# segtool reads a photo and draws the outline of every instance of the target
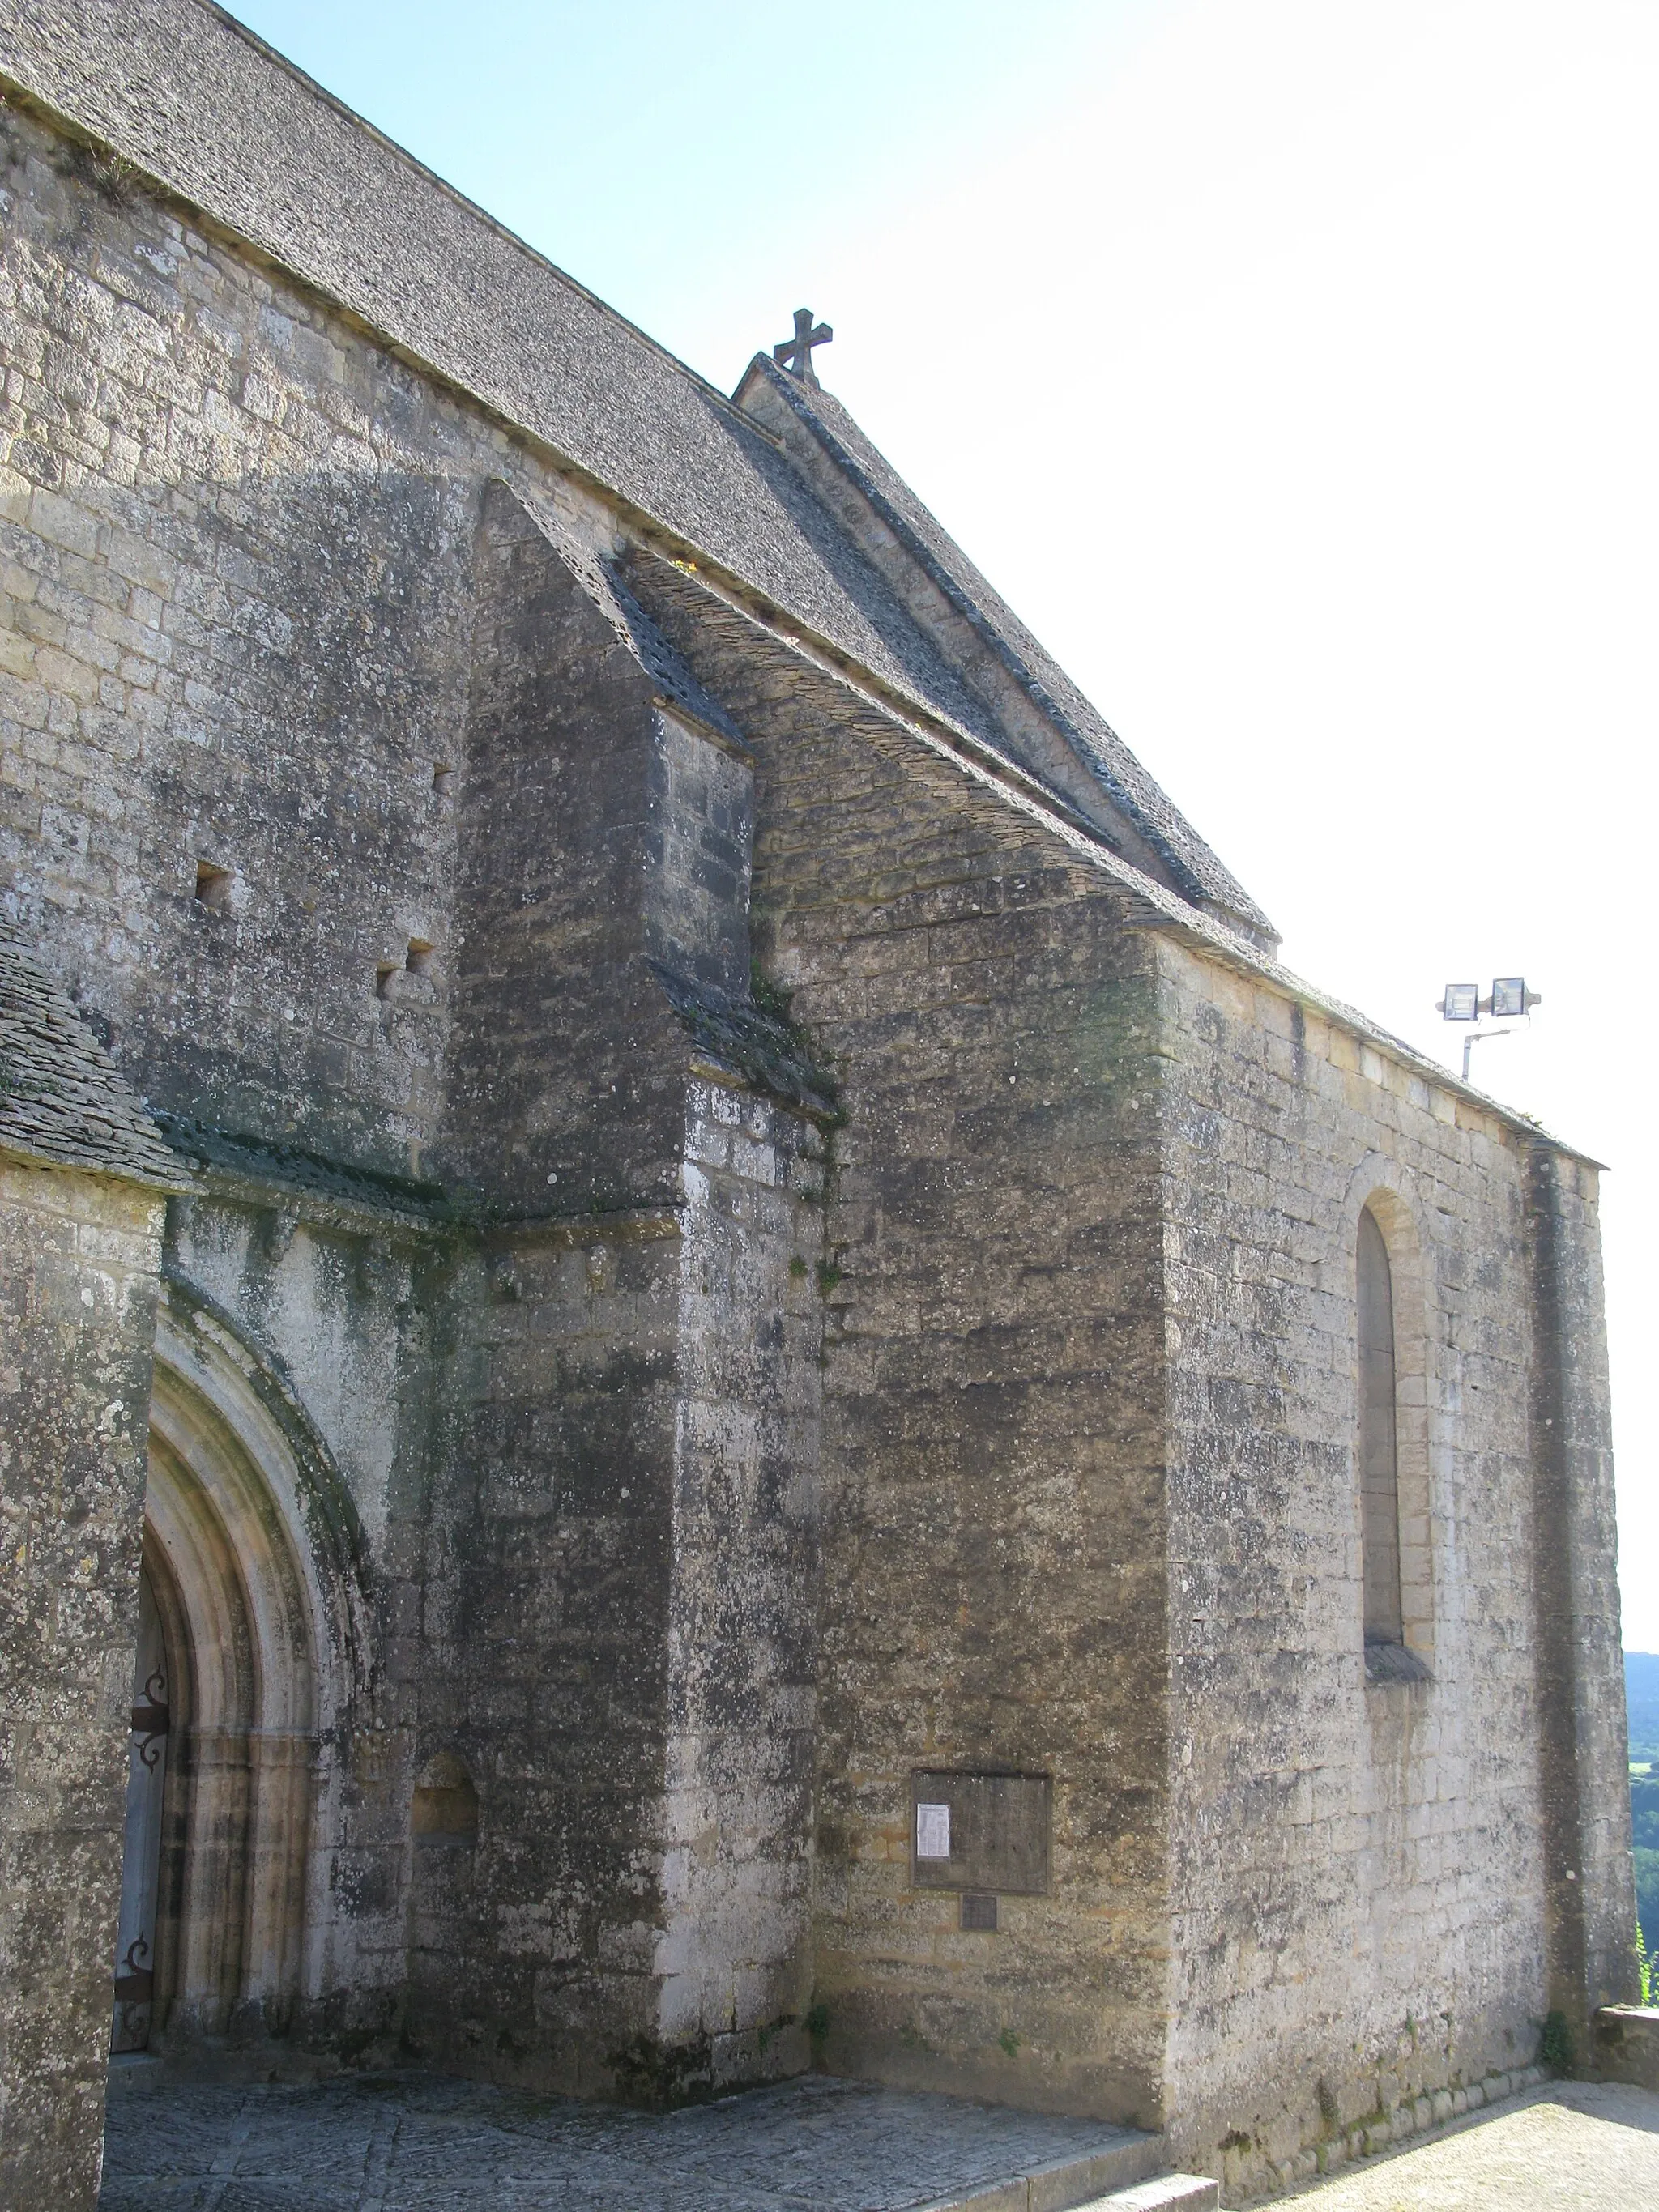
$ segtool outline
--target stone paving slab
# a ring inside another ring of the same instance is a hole
[[[1283,2201],[1311,2212],[1641,2212],[1659,2209],[1659,2094],[1623,2085],[1561,2082],[1460,2123],[1407,2149],[1354,2166]]]
[[[295,2085],[130,2087],[111,2096],[100,2212],[894,2212],[939,2203],[1061,2160],[1152,2146],[1133,2130],[816,2076],[665,2116],[529,2097],[445,2077],[404,2073]]]

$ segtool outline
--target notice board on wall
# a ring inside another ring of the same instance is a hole
[[[1018,1894],[1043,1894],[1049,1889],[1052,1784],[1049,1777],[1025,1774],[917,1770],[912,1772],[910,1848],[913,1887]]]

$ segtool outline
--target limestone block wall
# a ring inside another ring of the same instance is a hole
[[[433,1111],[431,1010],[376,999],[376,963],[403,959],[411,937],[441,939],[452,831],[433,785],[433,761],[451,753],[464,704],[468,493],[443,467],[444,410],[390,362],[138,195],[97,190],[80,154],[6,111],[4,346],[12,369],[3,498],[6,661],[0,780],[4,858],[26,921],[52,913],[55,949],[141,1090],[162,1106],[404,1166]]]
[[[132,1082],[195,1143],[204,1127],[253,1139],[234,1158],[234,1199],[176,1215],[172,1260],[226,1315],[232,1338],[272,1352],[346,1487],[373,1571],[374,1618],[351,1653],[325,1652],[331,1709],[355,1722],[319,1750],[321,1803],[291,1825],[313,1890],[303,1915],[304,1964],[243,1960],[231,1899],[196,1911],[196,1966],[177,1945],[175,1990],[204,2031],[225,2032],[260,1978],[289,1985],[266,2021],[361,2047],[395,2021],[406,1945],[410,1778],[428,1512],[431,1346],[443,1338],[446,1267],[388,1243],[385,1188],[343,1221],[319,1201],[315,1155],[415,1177],[441,1124],[477,527],[484,481],[504,464],[499,434],[326,310],[9,106],[0,116],[0,330],[10,378],[0,418],[0,869],[7,908],[44,948]],[[247,1799],[234,1730],[227,1802]],[[188,1887],[191,1861],[181,1843],[171,1863]],[[192,1917],[181,1892],[167,1932]]]
[[[490,421],[375,344],[354,324],[10,106],[0,114],[0,335],[9,368],[0,435],[0,858],[9,909],[50,952],[139,1091],[161,1109],[416,1176],[442,1116],[458,823],[463,803],[477,530],[487,482],[512,473],[590,541],[609,550],[611,524]]]
[[[495,1208],[530,1215],[665,1200],[675,1194],[683,1132],[684,1045],[646,951],[685,969],[720,935],[704,897],[692,898],[684,843],[696,842],[684,775],[673,805],[665,755],[713,751],[657,713],[653,681],[614,634],[528,512],[497,482],[484,495],[477,552],[478,603],[461,784],[453,1050],[441,1164]],[[726,963],[747,981],[746,878],[741,866],[726,880]],[[677,951],[684,914],[690,958]]]
[[[423,1695],[421,1755],[469,1762],[480,1819],[464,1910],[445,1916],[417,1872],[417,2034],[433,2049],[540,2081],[662,2096],[801,2063],[808,1814],[816,1368],[787,1321],[821,1243],[810,1124],[690,1078],[694,1047],[665,984],[711,988],[724,1008],[748,998],[750,773],[735,731],[665,708],[696,689],[499,483],[484,495],[459,829],[453,1080],[437,1163],[482,1202],[488,1227],[481,1297],[461,1287],[470,1419],[457,1431],[430,1573],[427,1666],[449,1686]],[[433,1723],[453,1705],[441,1750]]]
[[[618,519],[530,447],[318,300],[11,106],[0,112],[0,893],[143,1093],[216,1164],[169,1256],[210,1314],[198,1382],[293,1396],[289,1452],[361,1547],[359,1597],[338,1593],[313,1705],[284,1721],[286,1746],[314,1735],[305,1964],[260,1966],[280,2019],[362,2052],[400,2027],[431,2057],[544,2086],[672,2094],[802,2063],[804,2029],[828,2065],[1181,2128],[1189,2158],[1249,2174],[1385,2100],[1526,2058],[1545,2003],[1620,1992],[1620,1819],[1592,1805],[1616,1757],[1605,1410],[1590,1179],[1288,1000],[1143,927],[1087,860],[860,689],[713,597],[672,632],[705,695],[618,604],[595,562],[623,550]],[[1351,1230],[1376,1188],[1418,1334],[1401,1379],[1408,1628],[1433,1680],[1368,1687],[1358,1634]],[[1006,1899],[994,1934],[909,1880],[909,1776],[921,1765],[1040,1771],[1054,1785],[1052,1893]],[[759,964],[841,1083],[846,1123],[830,1133],[737,1081],[660,971],[729,1011],[749,990],[750,845]],[[444,1218],[432,1176],[464,1189],[466,1220]]]
[[[1160,2118],[1155,2026],[1162,2005],[1163,1607],[1157,1405],[1163,1350],[1151,1288],[1158,1248],[1146,981],[1106,902],[1083,905],[1036,866],[970,881],[918,878],[859,919],[843,945],[816,946],[800,996],[848,1066],[848,1108],[829,1233],[839,1280],[826,1377],[826,1481],[831,1496],[824,1666],[823,1972],[832,2051],[900,2078],[1150,2122]],[[1053,1894],[1000,1899],[994,1936],[961,1932],[957,1899],[911,1888],[908,1770],[916,1766],[1046,1772],[1054,1786]]]
[[[750,983],[749,917],[754,802],[752,766],[671,713],[658,711],[647,784],[645,856],[648,870],[645,940],[651,956],[694,980],[740,998],[747,995]]]
[[[1534,1497],[1537,1316],[1528,1228],[1530,1148],[1512,1129],[1263,984],[1232,977],[1167,939],[1159,947],[1166,1032],[1176,1047],[1163,1103],[1168,1148],[1173,1994],[1169,2072],[1181,2154],[1244,2185],[1297,2152],[1416,2097],[1532,2061],[1547,1995],[1537,1595],[1540,1537]],[[1420,1684],[1369,1682],[1364,1656],[1357,1447],[1355,1230],[1368,1198],[1391,1246],[1399,1364],[1401,1492],[1408,1634],[1433,1677]],[[1590,1396],[1600,1370],[1595,1341],[1585,1340]]]
[[[826,1559],[820,1829],[820,1976],[830,2062],[898,2080],[1153,2124],[1161,2118],[1164,1638],[1158,1412],[1163,1348],[1153,1287],[1158,1252],[1150,1009],[1139,949],[1104,902],[1076,901],[1033,853],[1026,868],[913,863],[878,902],[820,915],[803,897],[786,922],[800,1006],[843,1067],[848,1125],[840,1136],[828,1238],[836,1270],[825,1377]],[[909,1771],[933,1767],[1047,1774],[1054,1800],[1051,1894],[1000,1898],[995,1934],[963,1931],[957,1898],[912,1887]]]
[[[678,1440],[678,1244],[690,1045],[648,960],[740,997],[747,989],[749,777],[740,748],[606,618],[544,525],[608,554],[612,520],[495,423],[391,356],[348,319],[14,108],[4,110],[0,332],[12,374],[0,412],[0,857],[9,909],[45,948],[138,1088],[223,1170],[212,1199],[179,1222],[173,1259],[246,1345],[268,1348],[340,1478],[363,1544],[368,1611],[359,1646],[326,1655],[340,1728],[319,1748],[302,2006],[280,2020],[356,2050],[388,2033],[410,1918],[430,2049],[547,2079],[550,2039],[585,2082],[629,2035],[657,2038],[671,1518]],[[797,1925],[799,1811],[750,1949],[757,1985],[709,2002],[710,2034],[758,2031],[786,2009],[775,1928]],[[422,1221],[434,1170],[525,1225],[471,1243]],[[788,1721],[769,1786],[799,1806],[799,1652],[776,1670]],[[416,1844],[413,1797],[433,1837],[471,1790],[473,1841]],[[710,1723],[690,1710],[679,1725],[691,1788]],[[569,1872],[568,1919],[549,1933],[549,1868]],[[793,1384],[773,1381],[758,1421],[791,1423]],[[340,1210],[337,1167],[383,1179]],[[744,1291],[769,1296],[783,1259],[770,1255]],[[757,1182],[757,1206],[789,1185],[781,1166]],[[586,2033],[602,1984],[607,2034]]]
[[[814,1632],[822,1143],[797,1116],[704,1080],[689,1092],[684,1207],[500,1229],[458,1283],[452,1457],[435,1492],[421,1616],[416,1769],[457,1763],[477,1798],[477,1832],[414,1837],[409,2038],[425,2054],[541,2086],[659,2099],[798,2069],[805,2058]]]
[[[737,714],[757,763],[754,895],[757,957],[839,1081],[846,1123],[832,1133],[823,1269],[823,1576],[817,1784],[815,2049],[831,2069],[1156,2123],[1163,2112],[1164,1587],[1161,1562],[1162,1331],[1155,1305],[1161,1267],[1151,982],[1146,952],[1106,897],[1085,897],[1059,852],[896,732],[866,738],[835,685],[734,632],[729,645],[674,628],[674,641]],[[1001,1898],[996,1933],[963,1931],[956,1895],[913,1887],[908,1850],[912,1771],[933,1766],[1047,1773],[1054,1787],[1052,1893]]]
[[[1536,1655],[1543,1728],[1541,1784],[1547,1851],[1547,1916],[1550,2004],[1565,2014],[1579,2060],[1589,2059],[1597,2009],[1640,1995],[1630,1933],[1634,1907],[1607,1373],[1595,1170],[1540,1145],[1532,1153],[1529,1203],[1536,1343],[1532,1410],[1538,1552]]]
[[[0,2199],[91,2212],[97,2198],[137,1624],[144,1432],[164,1205],[158,1193],[103,1177],[42,1167],[0,1155],[0,1505],[6,1563],[0,1589]]]
[[[823,1251],[824,1138],[809,1121],[749,1094],[702,1079],[690,1089],[678,1282],[680,1339],[667,1637],[667,1695],[658,2036],[684,2069],[694,2063],[715,2084],[799,2072],[811,2059],[805,2023],[813,1990],[811,1890],[819,1585],[818,1517],[823,1302],[816,1273]]]
[[[449,1443],[435,1483],[416,1638],[417,1769],[447,1755],[459,1763],[477,1798],[476,1832],[414,1842],[409,2034],[416,2052],[518,2079],[588,2092],[610,2082],[611,2054],[655,2031],[657,1917],[678,1334],[678,1238],[672,1213],[501,1230],[457,1286],[454,1346],[446,1369]]]

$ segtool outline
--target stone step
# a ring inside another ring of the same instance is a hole
[[[1076,2209],[1078,2212],[1219,2212],[1219,2185],[1214,2179],[1169,2172],[1103,2196]]]
[[[1116,2193],[1158,2172],[1167,2152],[1162,2135],[1114,2128],[1111,2141],[1089,2151],[1034,2166],[1028,2171],[928,2203],[916,2212],[1075,2212],[1075,2209],[1120,2202]],[[1170,2198],[1170,2206],[1185,2206],[1186,2199]],[[1147,2199],[1148,2206],[1161,2206],[1164,2199]]]

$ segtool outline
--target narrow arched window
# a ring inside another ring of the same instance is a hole
[[[1398,1460],[1395,1334],[1391,1271],[1386,1244],[1373,1214],[1367,1207],[1359,1215],[1358,1249],[1358,1308],[1360,1400],[1360,1453],[1364,1630],[1366,1644],[1403,1644]]]

